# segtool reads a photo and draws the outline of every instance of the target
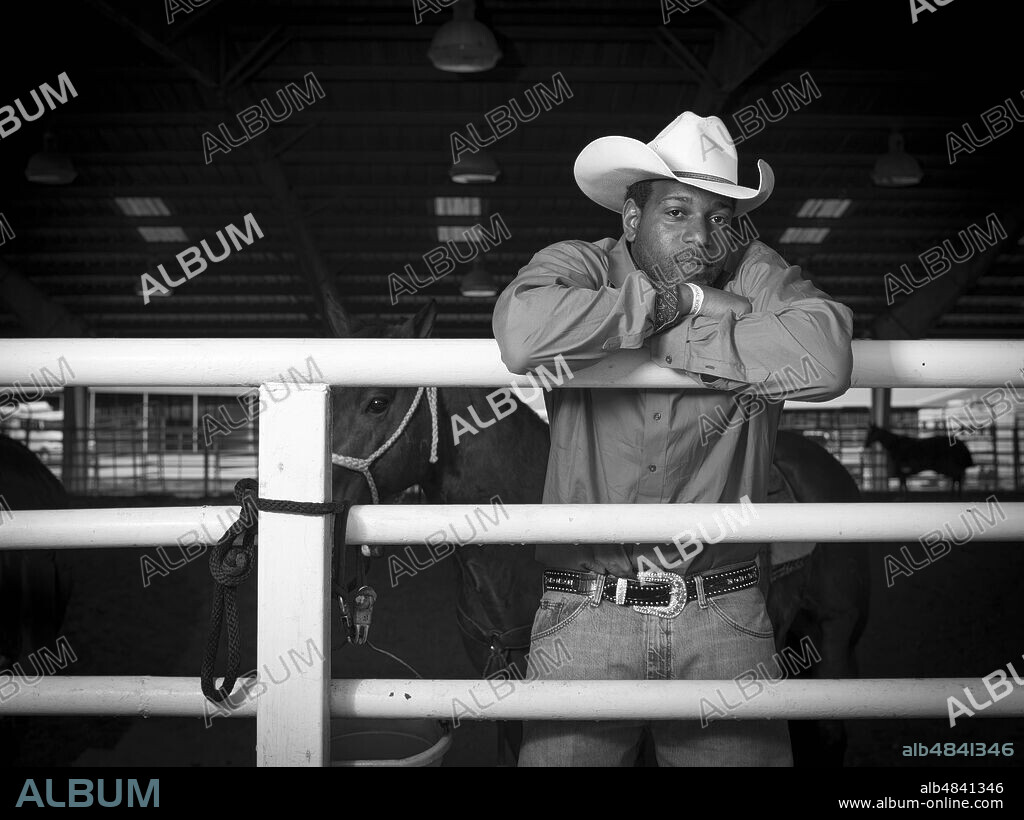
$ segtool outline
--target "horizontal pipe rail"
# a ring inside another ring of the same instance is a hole
[[[471,720],[536,719],[561,720],[634,719],[698,719],[702,717],[744,719],[822,719],[947,718],[949,696],[975,711],[963,690],[968,687],[978,707],[992,701],[979,679],[907,679],[763,680],[761,691],[745,700],[735,680],[576,681],[420,680],[392,679],[332,680],[329,698],[331,716],[381,719],[424,718]],[[206,703],[196,677],[46,677],[34,685],[25,685],[0,703],[0,715],[101,715],[148,717],[220,715],[238,717],[254,717],[258,698],[257,686],[251,685],[248,699],[240,685],[232,695],[233,710]],[[1024,687],[1017,687],[998,701],[974,713],[977,718],[1024,717]],[[8,688],[21,678],[0,677]]]
[[[513,383],[526,387],[535,386],[528,376],[511,374],[502,363],[496,341],[491,339],[161,339],[9,339],[0,341],[0,385],[20,384],[28,389],[47,383],[44,368],[67,385],[104,386],[141,384],[153,386],[254,386],[269,382],[294,382],[297,388],[314,380],[330,384],[393,386],[501,386]],[[853,387],[996,387],[1010,380],[1022,384],[1020,369],[1024,361],[1024,342],[1012,340],[922,340],[900,341],[854,340],[854,360]],[[563,381],[565,387],[655,387],[708,389],[680,372],[653,364],[648,349],[620,351]],[[799,375],[804,372],[800,361],[788,363]],[[552,385],[557,374],[542,381]],[[67,367],[58,367],[62,357]]]
[[[433,544],[443,546],[439,531],[450,544],[623,543],[666,543],[676,536],[685,541],[689,532],[704,543],[784,541],[847,542],[915,540],[948,524],[958,539],[968,531],[980,541],[1006,541],[1024,539],[1024,503],[893,503],[627,504],[501,505],[495,502],[477,505],[359,505],[349,511],[345,543],[377,545]],[[14,510],[0,526],[0,549],[121,548],[213,544],[238,516],[238,507],[210,506],[60,510]]]

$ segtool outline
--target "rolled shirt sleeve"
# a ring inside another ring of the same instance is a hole
[[[612,287],[606,280],[607,263],[598,249],[588,243],[570,241],[553,245],[537,253],[498,298],[493,315],[492,326],[504,364],[513,373],[522,374],[541,366],[551,366],[560,355],[570,367],[585,367],[620,349],[640,348],[654,330],[656,291],[643,272],[634,271],[626,275],[620,287]]]
[[[687,317],[677,326],[651,339],[651,359],[659,365],[698,374],[705,383],[717,389],[740,390],[753,386],[764,397],[825,401],[849,390],[852,367],[852,311],[804,279],[798,266],[787,265],[779,254],[756,241],[745,255],[733,280],[725,288],[751,300],[753,312],[742,316],[729,315],[721,319],[701,316]]]

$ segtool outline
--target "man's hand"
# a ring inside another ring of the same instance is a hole
[[[657,293],[655,304],[654,329],[655,334],[671,329],[692,313],[693,301],[693,292],[687,284],[666,285],[657,279],[651,279],[652,284]],[[717,288],[701,286],[704,296],[699,315],[720,319],[730,313],[738,317],[752,312],[752,305],[748,299]]]
[[[749,300],[744,297],[719,289],[706,286],[701,286],[704,293],[704,299],[699,315],[712,317],[720,319],[730,313],[738,317],[752,312],[752,306]],[[684,305],[681,299],[680,309],[689,312],[692,308],[692,292],[689,287],[683,286],[681,296],[686,300]]]

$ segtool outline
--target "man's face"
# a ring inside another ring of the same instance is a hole
[[[700,285],[709,285],[716,281],[724,266],[729,245],[722,231],[730,224],[734,210],[734,200],[673,180],[657,180],[652,183],[651,194],[641,213],[631,198],[624,204],[623,223],[625,238],[632,243],[631,254],[638,267],[648,273],[667,281],[690,282]]]

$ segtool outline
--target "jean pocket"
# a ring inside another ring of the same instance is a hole
[[[708,599],[708,606],[717,618],[734,630],[745,635],[761,639],[774,639],[774,631],[767,610],[763,594],[756,585],[745,589]]]
[[[556,593],[554,598],[551,593],[545,593],[535,617],[531,635],[531,641],[551,636],[559,632],[579,617],[589,603],[589,599],[582,596],[569,596],[564,593]]]

